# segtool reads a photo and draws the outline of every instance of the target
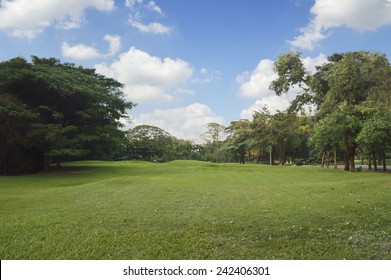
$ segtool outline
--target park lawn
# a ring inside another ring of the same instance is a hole
[[[268,259],[391,259],[391,174],[367,172],[350,173],[339,170],[310,167],[222,164],[188,161],[176,161],[164,164],[131,161],[115,162],[90,161],[69,163],[59,171],[14,177],[0,177],[0,259]]]

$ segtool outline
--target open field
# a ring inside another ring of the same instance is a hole
[[[345,259],[391,259],[391,174],[364,172],[350,173],[339,170],[307,167],[288,167],[255,165],[217,164],[189,161],[177,161],[163,164],[140,162],[77,162],[68,164],[60,171],[15,177],[0,177],[0,259]]]

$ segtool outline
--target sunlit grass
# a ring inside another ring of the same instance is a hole
[[[140,162],[77,162],[68,164],[61,171],[16,177],[0,177],[0,259],[345,259],[391,259],[391,178],[389,174],[361,172],[351,173],[338,170],[307,167],[288,167],[255,165],[217,164],[189,161],[178,161],[164,164]]]

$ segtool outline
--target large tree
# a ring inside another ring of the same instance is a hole
[[[2,166],[3,171],[21,170],[26,169],[28,165],[34,165],[33,169],[47,168],[52,160],[58,163],[67,159],[83,157],[94,158],[106,158],[115,156],[121,148],[120,144],[125,134],[118,129],[123,125],[120,120],[127,117],[126,110],[131,109],[135,104],[125,101],[122,86],[119,82],[96,73],[94,69],[85,68],[66,63],[62,64],[58,59],[52,58],[47,59],[33,56],[31,62],[19,57],[0,63],[0,90],[1,102],[5,104],[0,115],[0,124],[3,130],[15,130],[12,137],[8,136],[1,140]],[[6,128],[9,121],[16,122],[15,126]],[[21,104],[16,115],[15,104]],[[18,156],[8,156],[14,153]]]

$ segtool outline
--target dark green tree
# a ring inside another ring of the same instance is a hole
[[[47,168],[53,160],[59,165],[61,161],[83,157],[90,158],[109,158],[114,157],[121,147],[120,143],[124,138],[124,133],[119,130],[122,125],[120,120],[127,117],[126,110],[131,109],[135,104],[125,101],[122,86],[119,82],[96,73],[94,69],[89,69],[66,63],[62,64],[58,59],[52,58],[47,59],[33,56],[31,62],[19,57],[0,63],[0,92],[3,102],[7,102],[12,107],[12,102],[23,104],[23,108],[31,115],[17,121],[19,126],[24,127],[18,133],[27,144],[21,147],[16,140],[6,136],[2,157],[8,159],[2,164],[3,170],[18,169],[25,169],[29,162],[34,162],[34,169]],[[20,159],[5,157],[3,154],[15,149],[15,145],[19,147],[20,154],[24,154]],[[9,112],[2,114],[0,124],[13,118]],[[28,126],[23,124],[30,120]]]

